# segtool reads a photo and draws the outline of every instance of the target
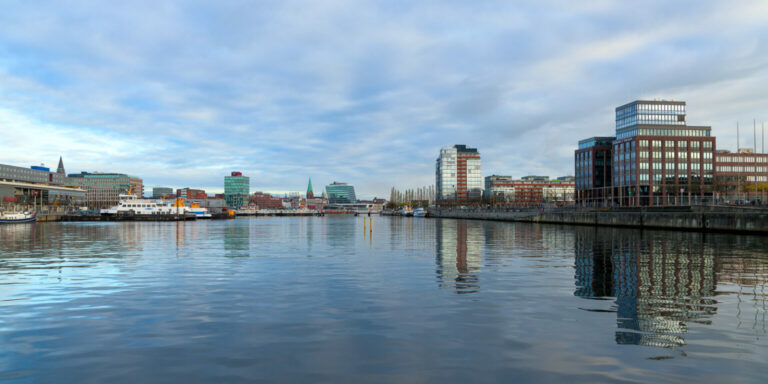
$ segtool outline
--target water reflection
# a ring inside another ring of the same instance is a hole
[[[626,231],[628,230],[583,228],[577,231],[575,242],[575,296],[598,299],[610,297],[615,298],[615,309],[617,317],[616,343],[664,347],[682,346],[686,344],[685,337],[692,323],[708,325],[718,310],[717,291],[719,279],[723,278],[741,285],[745,283],[766,285],[766,262],[764,258],[726,258],[718,257],[730,246],[715,237],[692,233]],[[754,237],[755,246],[765,242],[761,238]],[[745,280],[741,278],[747,269],[751,279]],[[756,303],[760,300],[755,296],[752,301]],[[737,265],[741,273],[732,269]]]
[[[468,225],[468,221],[458,220],[441,220],[436,222],[436,255],[437,275],[441,287],[447,287],[456,289],[457,293],[473,293],[479,291],[478,275],[482,262],[482,245],[484,237],[483,227],[479,225]]]
[[[246,257],[250,256],[250,220],[240,220],[231,222],[227,225],[223,232],[223,245],[226,257]]]

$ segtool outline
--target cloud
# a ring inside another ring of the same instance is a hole
[[[361,196],[386,196],[391,186],[414,187],[434,183],[434,161],[440,147],[461,143],[478,147],[483,155],[484,174],[546,174],[558,176],[572,173],[573,149],[580,138],[613,132],[613,107],[638,98],[675,98],[689,101],[689,121],[713,126],[721,147],[735,147],[735,121],[764,120],[768,75],[768,5],[760,0],[725,3],[714,1],[644,2],[631,6],[619,1],[572,2],[356,1],[283,1],[210,3],[201,1],[137,2],[99,5],[83,1],[50,4],[44,13],[27,1],[5,4],[0,25],[0,161],[15,164],[54,162],[62,155],[69,171],[92,170],[128,172],[143,177],[146,185],[190,186],[221,190],[224,175],[238,169],[251,176],[252,190],[303,191],[310,175],[318,188],[335,180],[355,183]]]

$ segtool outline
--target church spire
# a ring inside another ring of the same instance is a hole
[[[306,198],[310,199],[314,198],[314,195],[312,185],[311,178],[309,178],[308,186],[306,196]]]
[[[65,174],[65,168],[64,170],[63,160],[61,156],[60,157],[59,163],[57,169],[56,173],[57,172],[59,174]]]

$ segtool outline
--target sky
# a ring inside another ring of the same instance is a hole
[[[768,1],[482,1],[364,1],[360,0],[296,1],[141,1],[121,2],[4,0],[0,17],[0,163],[27,166],[43,163],[54,168],[62,155],[68,173],[84,171],[120,172],[142,177],[147,192],[154,186],[203,188],[211,192],[223,191],[223,177],[236,170],[250,177],[251,191],[304,191],[311,176],[316,193],[333,181],[352,183],[361,197],[388,197],[391,187],[411,188],[434,184],[434,166],[441,147],[464,144],[480,149],[484,175],[573,175],[573,152],[579,139],[614,133],[614,107],[638,99],[670,99],[687,101],[688,125],[712,125],[719,149],[736,149],[736,122],[743,128],[741,147],[752,146],[752,122],[768,120]]]

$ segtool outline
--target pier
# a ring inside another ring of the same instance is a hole
[[[619,227],[644,228],[712,232],[763,234],[768,233],[768,209],[723,207],[688,206],[686,207],[619,209],[612,210],[580,209],[570,208],[546,210],[535,209],[521,210],[491,209],[443,209],[433,208],[429,210],[430,217],[540,223]]]

